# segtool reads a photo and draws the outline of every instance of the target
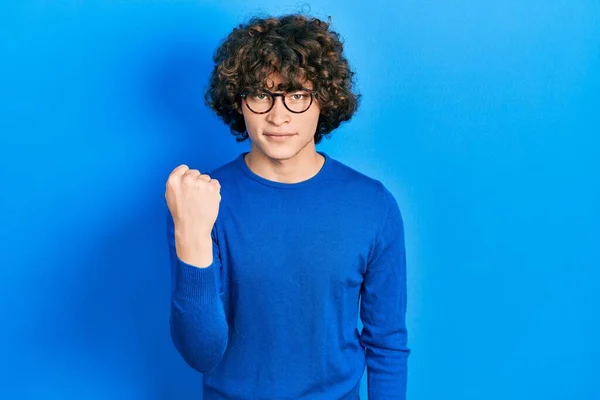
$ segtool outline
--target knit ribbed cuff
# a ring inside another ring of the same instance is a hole
[[[178,270],[175,288],[174,296],[179,299],[196,304],[208,304],[213,302],[218,298],[217,282],[215,274],[216,269],[214,263],[205,268],[200,268],[186,263],[178,258]]]

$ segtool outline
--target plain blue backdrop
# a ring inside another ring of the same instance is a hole
[[[166,242],[164,186],[169,172],[181,162],[205,171],[230,160],[250,145],[237,144],[227,128],[202,103],[214,49],[234,27],[256,13],[275,14],[303,11],[322,18],[332,17],[333,29],[341,33],[362,101],[357,115],[316,148],[387,185],[398,200],[405,220],[408,268],[409,400],[450,399],[471,400],[600,399],[600,264],[599,260],[600,10],[598,1],[397,1],[393,2],[287,1],[210,1],[4,0],[0,2],[0,249],[0,399],[84,399],[141,400],[200,399],[201,375],[186,365],[170,342],[168,324],[170,282]],[[366,380],[360,394],[366,399]]]

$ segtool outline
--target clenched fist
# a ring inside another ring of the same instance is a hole
[[[187,165],[183,164],[175,168],[170,174],[166,184],[166,188],[165,197],[176,228],[180,227],[198,234],[204,234],[209,235],[213,227],[218,215],[220,202],[221,198],[220,191],[221,186],[217,179],[212,179],[208,174],[201,174],[197,169],[189,169]]]

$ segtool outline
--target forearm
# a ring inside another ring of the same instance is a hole
[[[202,373],[208,372],[220,362],[227,346],[228,334],[228,327],[221,298],[217,279],[218,269],[213,260],[212,243],[211,239],[210,248],[201,246],[207,242],[199,241],[200,245],[194,248],[182,246],[176,246],[178,251],[185,259],[196,264],[191,264],[180,258],[172,247],[171,252],[171,262],[175,273],[170,312],[170,329],[171,337],[176,348],[187,363],[192,367]]]
[[[175,227],[174,230],[175,245],[177,257],[186,264],[201,268],[205,268],[211,265],[213,261],[213,242],[210,233],[204,234],[195,234],[183,228]]]
[[[367,347],[366,358],[367,356],[367,376],[368,400],[405,400],[407,388],[407,362],[410,350],[406,348],[393,350],[371,347]]]

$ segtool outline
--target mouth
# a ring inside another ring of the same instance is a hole
[[[265,133],[264,135],[266,136],[267,140],[272,141],[278,141],[278,142],[287,140],[288,139],[295,135],[296,134],[275,134]]]

